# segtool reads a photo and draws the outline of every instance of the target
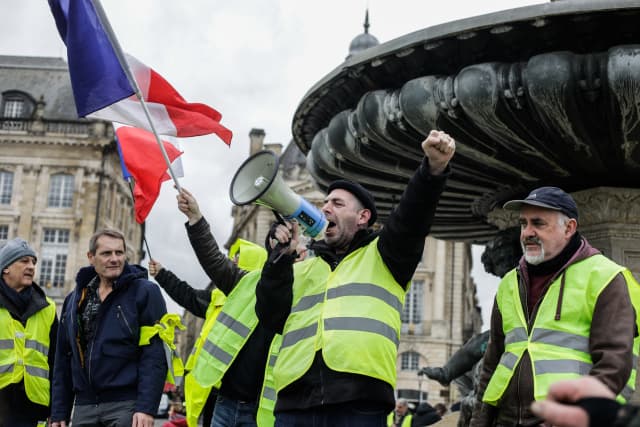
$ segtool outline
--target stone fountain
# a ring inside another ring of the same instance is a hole
[[[294,141],[307,156],[307,167],[322,189],[335,178],[344,177],[359,181],[374,193],[382,219],[391,211],[422,156],[419,144],[432,127],[451,133],[458,142],[452,175],[439,205],[431,234],[438,238],[484,244],[488,248],[482,258],[488,271],[499,274],[512,266],[518,254],[517,216],[500,208],[506,200],[526,195],[532,188],[554,184],[573,194],[580,209],[580,231],[608,256],[625,265],[640,278],[640,24],[640,4],[635,0],[563,0],[484,15],[427,28],[353,54],[307,92],[297,109],[292,123]]]

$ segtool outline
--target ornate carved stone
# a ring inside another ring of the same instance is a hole
[[[573,193],[572,196],[576,202],[579,210],[580,221],[579,222],[581,227],[593,226],[600,224],[633,224],[640,225],[640,189],[627,188],[598,187]]]
[[[501,208],[495,208],[487,214],[487,222],[497,227],[501,231],[514,227],[518,226],[518,212],[506,210]]]
[[[525,196],[535,187],[554,184],[572,193],[595,187],[636,187],[640,179],[640,143],[637,136],[640,98],[640,49],[637,26],[640,15],[640,3],[629,0],[598,0],[544,3],[444,24],[411,33],[352,56],[308,91],[296,111],[292,126],[295,142],[307,156],[307,168],[323,190],[334,178],[347,178],[361,182],[374,194],[381,220],[388,215],[423,156],[420,143],[432,128],[448,131],[458,142],[450,178],[439,204],[431,233],[438,238],[486,243],[511,223],[493,210],[507,200]],[[635,216],[634,209],[619,212],[622,217]],[[593,196],[593,202],[601,205],[611,203]],[[584,212],[595,220],[602,212]],[[616,210],[608,204],[606,210],[615,215]]]
[[[494,239],[485,246],[485,250],[481,256],[481,260],[484,266],[486,272],[497,276],[502,277],[509,271],[517,266],[518,262],[522,255],[522,251],[519,238],[520,234],[519,227],[512,227],[499,232]]]

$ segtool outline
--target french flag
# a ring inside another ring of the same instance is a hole
[[[166,174],[167,166],[153,134],[145,130],[133,127],[123,126],[116,129],[116,139],[121,160],[124,164],[122,172],[135,179],[135,184],[133,192],[135,216],[137,222],[141,224],[145,221],[159,195],[161,184],[170,177]],[[169,159],[172,163],[183,153],[169,142],[162,141]]]
[[[221,114],[214,109],[206,105],[198,103],[187,103],[182,97],[164,78],[131,55],[126,55],[127,61],[146,103],[156,129],[159,134],[180,137],[188,137],[216,133],[225,143],[230,144],[232,137],[232,132],[220,124]],[[150,130],[149,124],[139,101],[135,95],[92,113],[88,117],[112,121]]]
[[[70,75],[78,116],[102,119],[151,130],[149,122],[112,44],[91,0],[49,0],[49,4],[61,37],[66,44]],[[187,102],[162,76],[130,55],[122,55],[122,59],[126,59],[148,108],[155,128],[158,134],[180,137],[188,137],[216,133],[227,145],[231,142],[232,132],[220,123],[222,116],[218,111],[204,104]]]

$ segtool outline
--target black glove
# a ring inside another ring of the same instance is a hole
[[[266,249],[269,255],[271,255],[271,254],[275,248],[272,248],[272,247],[271,243],[272,239],[275,239],[275,231],[277,227],[277,226],[281,224],[279,221],[276,221],[271,224],[268,232],[265,238],[264,246]]]

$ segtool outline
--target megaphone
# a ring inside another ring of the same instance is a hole
[[[316,207],[301,196],[292,191],[284,182],[279,173],[279,158],[273,151],[263,150],[249,157],[237,170],[231,182],[230,189],[230,198],[234,204],[240,206],[255,203],[273,209],[287,219],[295,219],[303,228],[303,233],[312,238],[316,237],[325,229],[327,222],[323,213]]]

